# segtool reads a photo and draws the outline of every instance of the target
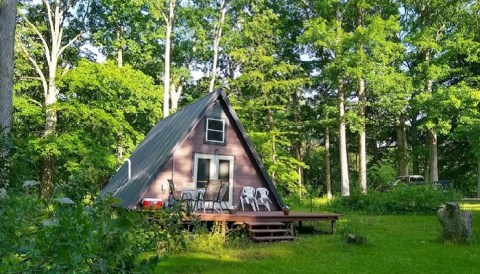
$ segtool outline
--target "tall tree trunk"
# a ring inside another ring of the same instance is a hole
[[[58,62],[58,48],[54,41],[52,43],[50,61],[49,65],[48,88],[45,99],[45,128],[43,137],[46,138],[56,134],[57,112],[54,106],[57,102],[57,94],[58,92],[56,84],[56,74]],[[42,169],[40,189],[41,188],[41,197],[49,197],[52,195],[54,188],[54,179],[55,159],[54,155],[49,154],[44,156]],[[55,37],[58,35],[52,35]]]
[[[406,132],[405,119],[401,116],[402,117],[397,117],[396,122],[397,149],[397,176],[404,176],[408,175],[408,168],[407,147],[407,143]]]
[[[300,125],[301,123],[301,118],[299,112],[298,105],[299,107],[299,100],[298,96],[296,92],[295,91],[292,95],[292,106],[294,113],[294,117],[295,125]],[[294,143],[294,152],[295,158],[299,163],[302,162],[302,142],[299,136],[295,142]],[[302,198],[303,182],[303,168],[300,164],[297,166],[298,182],[298,194],[300,199]]]
[[[177,110],[178,106],[179,99],[183,89],[182,85],[180,85],[177,87],[176,88],[175,84],[171,84],[170,93],[171,104],[171,108],[172,112],[175,112]]]
[[[30,29],[36,34],[42,43],[43,48],[48,66],[48,76],[44,74],[38,63],[24,45],[20,44],[24,52],[33,65],[38,74],[44,90],[45,120],[45,126],[43,138],[47,138],[56,135],[57,113],[54,106],[57,103],[58,89],[56,85],[56,77],[58,65],[58,61],[65,49],[69,47],[81,37],[82,32],[62,46],[64,30],[64,24],[66,19],[69,15],[68,11],[71,7],[71,1],[66,5],[62,6],[60,0],[56,0],[53,6],[50,1],[44,0],[43,3],[46,9],[49,27],[49,38],[42,34],[36,26],[30,22],[26,16],[22,15]],[[52,194],[54,187],[54,182],[55,156],[51,154],[47,154],[42,160],[41,183],[41,197],[48,197]]]
[[[429,178],[431,182],[435,182],[438,181],[438,141],[436,132],[432,131],[433,132],[429,132],[429,136],[430,154],[430,174]]]
[[[122,41],[123,29],[121,26],[117,26],[116,37],[118,46],[117,47],[117,66],[120,68],[124,67],[123,66],[123,48]]]
[[[367,162],[366,139],[366,115],[365,111],[366,105],[365,79],[363,77],[363,71],[361,76],[358,80],[358,88],[359,110],[359,115],[361,123],[359,133],[359,182],[362,193],[367,194]],[[358,15],[357,20],[357,28],[362,28],[364,24],[364,9],[361,4],[362,3],[357,3],[357,11]],[[364,47],[361,43],[359,46],[359,51],[363,57],[365,53]],[[364,63],[364,58],[361,56],[360,63]]]
[[[117,134],[117,145],[116,158],[117,166],[119,166],[122,164],[123,158],[123,136],[124,132],[123,130],[123,126],[120,126],[119,130]]]
[[[117,45],[117,64],[118,68],[122,68],[123,66],[123,47],[122,42],[123,28],[119,25],[118,24],[116,33]],[[124,132],[122,127],[121,125],[118,131],[116,140],[117,144],[116,151],[116,160],[117,166],[121,166],[123,159],[123,136]]]
[[[272,157],[272,164],[275,165],[276,163],[276,137],[274,131],[274,121],[272,112],[269,108],[268,113],[268,120],[269,122],[270,130],[272,137],[271,146],[272,154],[271,159]],[[271,178],[274,185],[276,184],[276,176],[275,171],[272,171]]]
[[[438,163],[437,140],[437,134],[434,128],[428,130],[427,135],[427,145],[429,149],[429,176],[428,181],[438,181]],[[429,78],[426,73],[425,86],[425,92],[431,94],[433,93],[433,80]],[[431,57],[430,54],[430,50],[426,49],[425,54],[424,61],[428,70]]]
[[[14,48],[15,34],[16,16],[17,0],[0,0],[0,16],[1,20],[0,29],[0,134],[3,130],[6,134],[10,131],[12,112],[13,84],[14,62]]]
[[[423,175],[426,182],[430,181],[430,157],[428,156],[425,163],[424,175]]]
[[[165,65],[164,86],[163,109],[163,114],[164,118],[170,115],[170,108],[169,104],[170,100],[170,91],[169,93],[170,85],[170,76],[171,42],[171,38],[173,27],[174,12],[176,1],[174,0],[168,0],[169,10],[168,15],[163,14],[166,25],[165,51],[165,55],[164,59]]]
[[[367,167],[366,163],[367,159],[366,146],[366,132],[365,121],[366,117],[365,112],[366,101],[365,86],[365,81],[362,77],[359,80],[359,89],[358,93],[359,97],[359,114],[361,121],[361,127],[359,133],[359,176],[361,192],[365,194],[367,193],[367,179],[366,172]]]
[[[346,142],[346,125],[345,121],[344,92],[343,80],[339,78],[338,83],[338,108],[339,138],[340,161],[341,181],[341,192],[342,196],[350,196],[350,190],[348,170],[348,162]]]
[[[325,129],[325,164],[326,184],[327,199],[332,199],[331,182],[331,177],[330,158],[330,131],[328,125]]]
[[[227,0],[222,0],[221,5],[220,18],[218,22],[215,27],[215,33],[213,47],[213,57],[212,72],[212,76],[210,82],[209,88],[209,92],[213,92],[216,75],[219,46],[222,34],[222,27],[225,19],[225,15],[227,8]]]
[[[419,142],[417,126],[418,126],[417,116],[413,114],[411,124],[411,136],[412,144],[411,142],[413,154],[412,155],[412,170],[413,174],[418,175],[420,174],[420,161],[418,153],[418,147],[420,142]]]
[[[300,165],[297,167],[298,181],[298,195],[300,199],[302,198],[303,182],[303,169]],[[297,161],[301,161],[302,159],[301,146],[301,142],[297,140],[294,144],[294,151],[295,157]]]

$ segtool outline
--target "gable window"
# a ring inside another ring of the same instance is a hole
[[[206,134],[205,141],[210,142],[218,143],[222,143],[222,145],[225,141],[225,121],[221,119],[207,118],[206,125]]]

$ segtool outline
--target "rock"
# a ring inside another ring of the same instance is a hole
[[[473,229],[473,218],[471,212],[462,212],[458,204],[453,202],[448,202],[445,206],[437,211],[437,216],[442,226],[442,236],[443,240],[451,242],[465,242],[469,241],[472,235]]]
[[[347,234],[346,237],[346,242],[349,244],[354,244],[358,245],[366,243],[366,237],[354,234]]]

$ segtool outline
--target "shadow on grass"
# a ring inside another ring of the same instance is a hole
[[[155,269],[155,273],[210,273],[215,270],[232,269],[232,270],[238,268],[242,264],[241,261],[226,260],[221,258],[216,259],[212,257],[211,258],[203,256],[202,257],[191,254],[179,255],[181,256],[168,257],[167,260],[160,262]]]

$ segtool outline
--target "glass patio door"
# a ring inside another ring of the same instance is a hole
[[[205,188],[207,183],[209,179],[213,180],[215,179],[219,179],[223,181],[228,181],[230,185],[224,200],[230,206],[233,198],[233,177],[234,157],[232,156],[219,155],[205,154],[201,154],[197,153],[194,157],[194,161],[193,180],[196,185],[197,189]]]

